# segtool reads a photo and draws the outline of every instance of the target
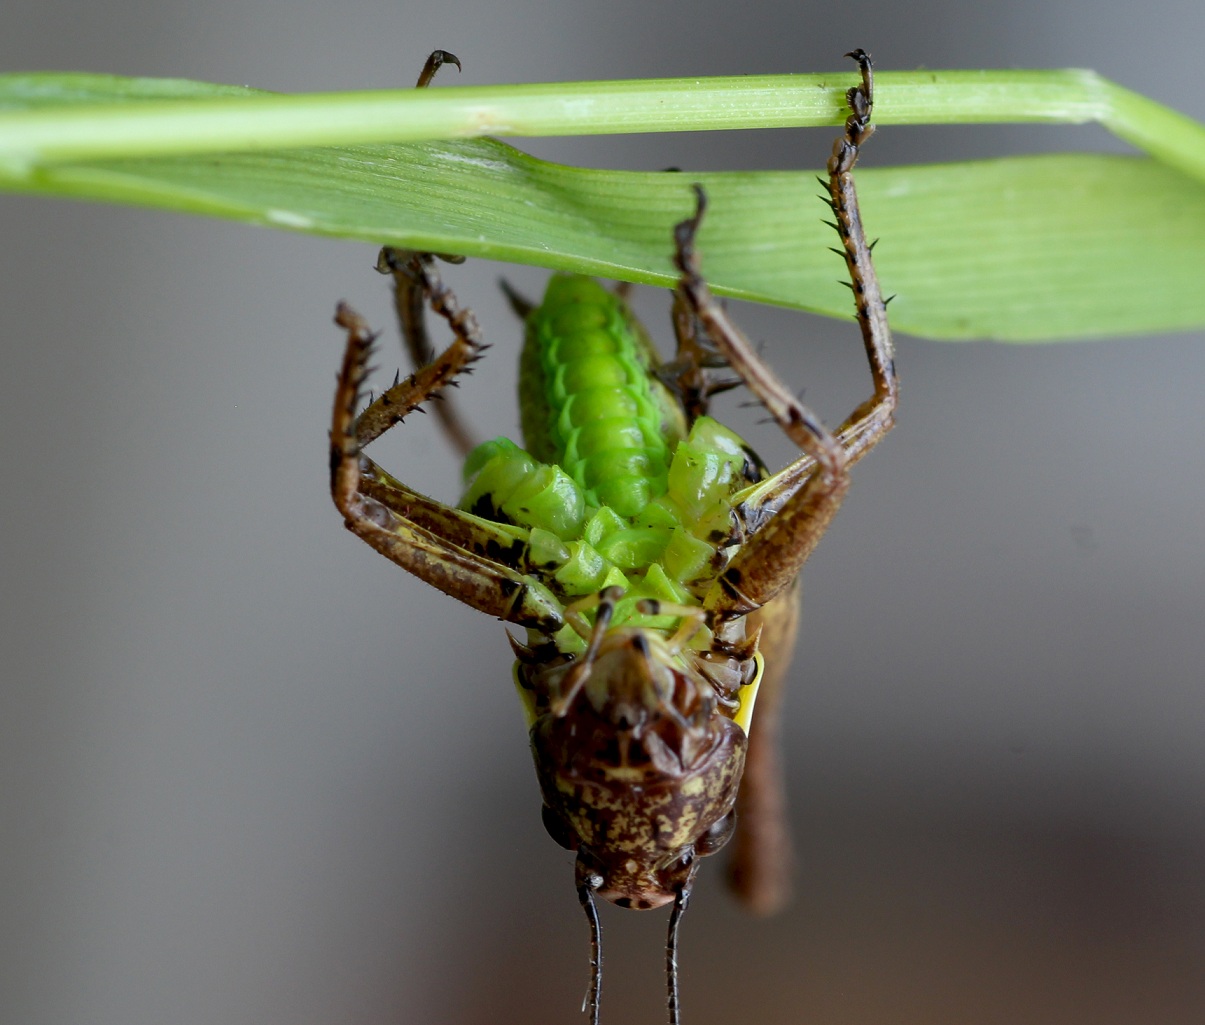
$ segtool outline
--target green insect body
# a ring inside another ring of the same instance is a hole
[[[662,625],[633,611],[642,597],[697,606],[701,592],[738,538],[732,511],[737,493],[761,479],[760,465],[740,437],[707,416],[698,418],[687,433],[680,404],[655,375],[656,359],[643,330],[618,297],[586,277],[559,275],[551,280],[543,304],[529,313],[520,384],[520,409],[526,449],[503,437],[484,443],[468,455],[464,472],[468,485],[460,507],[492,521],[512,524],[529,530],[527,561],[533,572],[567,599],[593,594],[613,585],[625,590],[615,621]],[[564,635],[571,649],[580,646],[571,630]]]

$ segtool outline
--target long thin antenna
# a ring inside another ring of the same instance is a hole
[[[590,964],[591,974],[589,986],[582,1007],[583,1012],[589,1014],[590,1025],[599,1025],[602,972],[601,947],[601,926],[593,891],[603,882],[597,874],[590,873],[584,875],[577,887],[579,899],[589,922],[591,933]]]
[[[666,950],[666,967],[668,994],[669,1025],[680,1025],[680,1008],[677,955],[679,930],[681,919],[687,908],[699,862],[696,860],[692,865],[685,881],[677,893],[669,922]]]

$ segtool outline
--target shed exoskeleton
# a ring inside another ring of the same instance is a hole
[[[798,614],[797,576],[845,496],[849,468],[892,427],[897,394],[891,339],[850,172],[869,134],[874,85],[869,56],[857,50],[860,82],[846,94],[851,110],[823,178],[850,278],[875,390],[833,433],[779,381],[715,300],[702,277],[694,242],[707,205],[704,191],[694,185],[694,213],[675,227],[672,252],[680,277],[674,295],[675,359],[663,364],[621,296],[580,275],[555,275],[538,307],[511,295],[526,324],[519,399],[525,447],[501,438],[474,448],[466,460],[467,489],[458,507],[446,506],[404,485],[362,453],[365,447],[464,372],[484,348],[476,320],[441,282],[431,254],[385,249],[378,269],[393,275],[403,332],[419,367],[357,413],[374,336],[364,320],[342,303],[335,320],[348,331],[331,432],[331,494],[349,529],[404,568],[470,606],[516,626],[514,680],[527,714],[545,824],[553,838],[576,854],[576,887],[592,927],[591,1020],[597,1022],[602,972],[596,896],[638,910],[673,904],[667,950],[670,1020],[679,1021],[675,942],[700,858],[718,850],[737,832],[732,882],[754,911],[772,911],[786,896],[789,863],[776,754],[776,699],[789,662]],[[735,384],[744,384],[803,453],[793,464],[771,475],[743,439],[706,415],[709,395]],[[437,358],[427,356],[423,303],[447,320],[455,339]],[[422,86],[450,55],[438,51],[423,71]],[[468,447],[454,414],[443,414],[451,436]],[[759,690],[758,728],[750,727]]]

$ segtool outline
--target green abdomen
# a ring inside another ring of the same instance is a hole
[[[622,516],[633,517],[666,491],[670,456],[666,404],[654,392],[655,382],[650,378],[647,344],[638,333],[621,301],[592,279],[557,274],[550,282],[542,305],[529,316],[521,370],[520,395],[524,437],[528,451],[542,461],[558,465],[582,487],[590,504],[610,507]]]
[[[468,455],[464,468],[466,488],[459,507],[487,519],[527,531],[521,567],[565,599],[597,592],[612,585],[623,588],[629,609],[616,611],[617,623],[642,596],[680,603],[693,601],[691,587],[706,589],[734,540],[733,495],[760,478],[760,466],[737,435],[705,415],[688,426],[683,408],[656,375],[652,346],[621,300],[591,279],[560,274],[551,280],[543,304],[529,315],[520,369],[520,407],[525,450],[504,437],[485,442]]]

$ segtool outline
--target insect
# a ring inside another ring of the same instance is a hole
[[[700,861],[737,835],[734,883],[754,910],[768,910],[782,899],[785,877],[773,705],[788,665],[798,614],[798,575],[847,493],[849,469],[892,428],[898,389],[886,311],[860,218],[851,169],[872,129],[873,73],[868,54],[854,50],[861,81],[846,93],[850,111],[823,180],[848,269],[874,393],[831,433],[764,363],[707,288],[694,243],[707,206],[703,188],[693,186],[694,212],[675,227],[671,256],[680,275],[672,303],[677,355],[663,364],[620,296],[584,276],[556,275],[538,307],[512,296],[527,325],[521,364],[520,407],[525,448],[503,437],[476,447],[466,458],[467,489],[458,507],[446,506],[406,486],[363,454],[365,447],[464,373],[485,348],[475,318],[441,281],[431,254],[384,250],[379,269],[394,275],[403,333],[413,354],[425,350],[424,301],[451,326],[452,344],[357,412],[375,336],[363,318],[341,303],[335,320],[348,334],[334,405],[330,458],[332,496],[349,530],[405,569],[459,600],[525,632],[511,641],[516,658],[513,677],[527,715],[545,826],[553,838],[576,855],[576,887],[591,928],[590,1018],[597,1025],[602,981],[597,897],[637,910],[672,905],[667,945],[669,1021],[678,1024],[677,937]],[[742,439],[707,415],[709,396],[734,384],[745,385],[802,453],[785,469],[771,474]],[[447,54],[436,52],[419,82],[425,84]],[[758,690],[763,705],[756,730],[751,727]]]

